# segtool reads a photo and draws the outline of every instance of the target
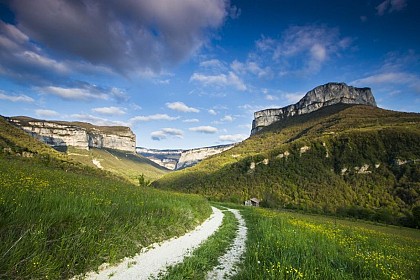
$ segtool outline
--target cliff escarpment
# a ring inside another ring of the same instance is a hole
[[[317,87],[310,91],[297,103],[282,108],[274,109],[267,109],[255,112],[252,126],[251,135],[253,135],[265,127],[273,123],[292,116],[310,113],[324,107],[336,104],[352,104],[376,106],[375,100],[370,88],[358,88],[346,85],[345,83],[329,83]]]
[[[149,149],[141,147],[137,147],[136,150],[137,152],[150,160],[168,169],[173,170],[177,170],[182,169],[193,166],[199,162],[209,157],[223,152],[233,147],[236,144],[229,144],[223,145],[209,147],[205,147],[186,150],[165,150]]]
[[[98,148],[106,148],[131,152],[135,153],[136,137],[129,127],[117,126],[96,126],[88,123],[78,122],[50,121],[40,120],[27,117],[12,117],[7,120],[14,125],[19,127],[35,138],[55,148],[63,148],[70,146],[81,149]]]

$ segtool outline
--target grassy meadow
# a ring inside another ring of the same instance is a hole
[[[0,279],[22,279],[26,278],[63,279],[94,269],[105,262],[113,263],[124,257],[136,254],[140,249],[158,241],[182,234],[200,224],[211,212],[209,205],[202,197],[160,191],[148,188],[141,188],[111,176],[92,174],[83,169],[66,172],[65,168],[44,164],[38,160],[0,155]]]
[[[151,161],[140,155],[128,152],[108,149],[102,149],[92,148],[88,150],[77,149],[73,147],[68,147],[66,154],[69,158],[75,161],[94,168],[98,168],[93,162],[95,159],[103,169],[126,179],[135,184],[139,184],[138,178],[142,173],[146,179],[150,181],[154,181],[170,171]]]
[[[247,252],[239,274],[233,279],[360,279],[420,279],[420,230],[372,224],[362,222],[336,219],[329,217],[288,212],[280,212],[273,210],[249,208],[244,208],[241,212],[246,220],[248,228]]]

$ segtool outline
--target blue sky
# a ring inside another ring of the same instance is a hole
[[[254,111],[271,107],[282,107],[296,102],[308,91],[319,85],[329,82],[344,82],[352,86],[371,87],[379,107],[393,110],[420,112],[420,1],[409,0],[325,1],[299,1],[155,0],[123,0],[117,1],[81,0],[0,0],[0,114],[6,116],[23,115],[50,120],[84,121],[100,125],[129,125],[137,136],[137,145],[152,148],[190,148],[230,143],[242,140],[249,136]]]

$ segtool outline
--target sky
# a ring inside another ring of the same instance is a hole
[[[371,88],[379,107],[392,110],[420,112],[420,0],[346,0],[340,1],[292,0],[272,1],[196,0],[125,0],[113,1],[91,0],[0,0],[0,116],[15,116],[21,115],[48,120],[83,121],[98,125],[128,125],[137,136],[137,146],[161,149],[184,149],[232,143],[249,138],[254,111],[283,107],[296,102],[314,87],[330,82],[344,82],[351,86]]]

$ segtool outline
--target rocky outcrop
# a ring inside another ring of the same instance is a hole
[[[81,149],[98,148],[106,148],[126,151],[135,152],[136,137],[130,128],[121,126],[95,126],[88,123],[76,122],[51,121],[39,120],[26,117],[11,117],[13,118],[8,118],[9,122],[19,127],[37,139],[53,147],[57,148],[71,146]]]
[[[166,168],[170,170],[175,170],[179,159],[180,158],[183,151],[184,150],[166,150],[150,149],[142,147],[137,147],[136,150],[137,153],[160,165],[161,166]]]
[[[358,88],[346,85],[345,83],[329,83],[318,87],[308,92],[298,103],[277,109],[267,109],[255,112],[252,126],[251,135],[255,134],[263,128],[273,123],[292,116],[306,114],[318,110],[323,107],[341,103],[346,104],[357,104],[375,106],[376,108],[376,103],[370,88]]]
[[[231,144],[227,145],[223,145],[208,147],[199,148],[187,150],[165,150],[149,149],[141,147],[136,148],[137,153],[138,153],[158,164],[171,170],[176,170],[181,169],[192,166],[196,164],[204,159],[208,157],[222,152],[232,148],[235,144]]]
[[[222,152],[227,150],[233,147],[235,145],[232,144],[228,145],[224,145],[209,147],[200,148],[183,151],[179,160],[178,161],[176,168],[177,170],[192,166],[196,164],[204,159],[216,154],[222,153]]]

